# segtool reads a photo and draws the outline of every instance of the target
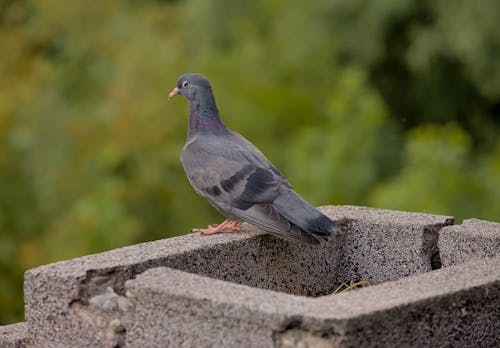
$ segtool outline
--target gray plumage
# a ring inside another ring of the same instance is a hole
[[[196,192],[207,199],[217,210],[230,219],[241,219],[277,236],[288,240],[310,244],[319,244],[318,236],[327,236],[336,232],[338,228],[335,223],[297,195],[287,180],[256,147],[239,134],[228,129],[221,121],[209,81],[199,74],[186,74],[181,76],[171,96],[180,94],[186,97],[190,105],[188,137],[181,155],[181,160],[189,181]]]

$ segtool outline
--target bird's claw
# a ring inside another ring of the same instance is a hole
[[[193,233],[199,233],[207,235],[219,233],[231,233],[238,232],[243,221],[239,220],[226,220],[220,224],[212,224],[207,227],[209,228],[197,228],[191,229],[192,234]]]

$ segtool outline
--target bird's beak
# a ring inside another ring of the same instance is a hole
[[[179,93],[179,90],[176,86],[170,93],[168,97],[168,99],[170,99],[175,96]]]

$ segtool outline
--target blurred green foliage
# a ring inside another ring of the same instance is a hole
[[[224,121],[256,144],[284,171],[299,193],[315,204],[356,204],[496,220],[500,220],[500,33],[498,26],[499,2],[494,0],[386,1],[351,0],[279,1],[188,0],[170,1],[105,1],[2,0],[0,8],[0,324],[22,320],[22,273],[30,267],[135,243],[187,233],[189,228],[214,222],[222,218],[188,186],[178,159],[187,130],[187,102],[180,98],[168,103],[166,96],[182,72],[200,72],[211,78]]]

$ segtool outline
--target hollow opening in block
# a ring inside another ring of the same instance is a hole
[[[304,296],[321,296],[328,295],[352,285],[373,285],[429,271],[436,268],[436,256],[437,230],[433,231],[412,227],[405,231],[389,226],[361,225],[353,221],[343,221],[344,231],[317,246],[306,246],[293,243],[268,235],[261,236],[188,253],[169,266],[183,271],[250,286]]]

